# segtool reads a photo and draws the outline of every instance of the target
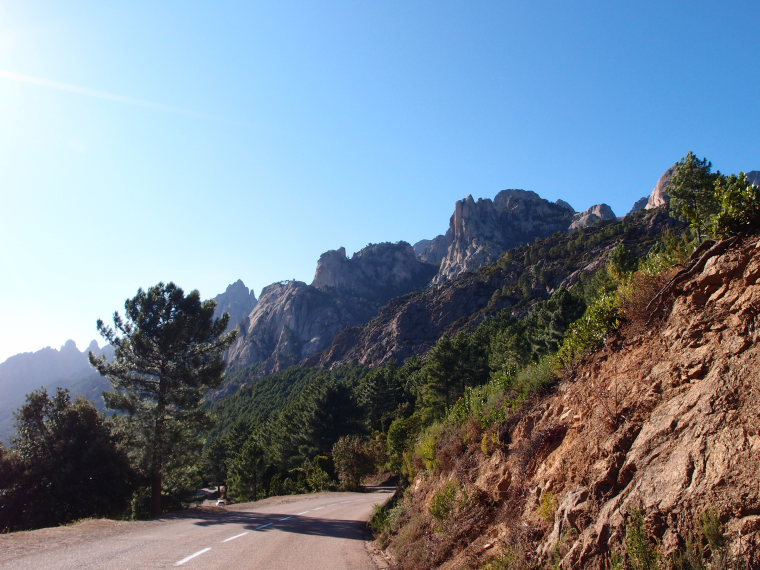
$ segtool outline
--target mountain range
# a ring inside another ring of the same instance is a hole
[[[456,202],[446,233],[411,244],[404,242],[372,244],[348,257],[343,247],[320,255],[312,282],[282,281],[263,288],[259,299],[239,279],[216,297],[216,315],[230,313],[229,329],[237,328],[240,334],[225,356],[231,371],[255,367],[257,377],[301,362],[330,366],[353,361],[372,365],[423,353],[442,333],[454,331],[479,311],[505,306],[512,302],[508,294],[500,296],[495,292],[525,285],[526,275],[531,275],[529,287],[542,287],[546,296],[579,272],[592,268],[596,259],[578,259],[569,274],[557,272],[553,279],[538,283],[535,268],[547,273],[539,264],[515,263],[498,268],[489,278],[472,273],[500,259],[506,251],[534,241],[606,224],[618,218],[606,203],[578,213],[565,201],[548,202],[532,191],[514,189],[501,191],[492,199],[474,199],[471,195]],[[43,385],[53,391],[58,385],[97,401],[108,384],[90,368],[86,353],[91,350],[99,355],[104,351],[94,343],[81,353],[71,340],[59,350],[46,348],[36,352],[17,355],[0,364],[0,440],[8,438],[12,430],[12,412],[22,404],[26,393]],[[667,202],[666,188],[673,170],[668,168],[648,196],[636,201],[630,213],[656,209]],[[760,171],[749,171],[750,181],[760,181]],[[596,255],[602,257],[608,244],[602,245]],[[559,260],[546,259],[543,263],[547,266]]]

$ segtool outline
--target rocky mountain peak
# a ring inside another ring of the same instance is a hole
[[[570,230],[593,226],[602,221],[611,221],[617,219],[613,211],[609,205],[603,203],[592,206],[584,212],[573,214],[573,220],[569,227]]]
[[[343,247],[323,253],[318,262],[312,286],[322,291],[340,291],[371,299],[393,296],[425,285],[435,273],[434,267],[417,259],[412,246],[402,241],[397,243],[387,243],[371,244],[356,253],[349,260]]]
[[[242,280],[239,279],[226,287],[225,292],[218,295],[213,299],[216,303],[216,307],[214,313],[214,318],[219,318],[225,313],[230,313],[230,319],[226,330],[234,329],[246,318],[257,304],[257,300],[254,292],[248,289]]]
[[[647,205],[648,201],[648,196],[644,196],[635,202],[629,212],[631,214],[645,209]]]
[[[667,186],[670,184],[672,177],[675,171],[675,167],[671,167],[662,175],[653,189],[648,199],[646,209],[651,209],[660,207],[667,204],[669,201],[669,197],[666,191]]]
[[[474,199],[471,195],[456,202],[449,229],[450,242],[446,255],[442,258],[440,270],[434,281],[440,283],[464,272],[474,270],[488,263],[494,262],[507,249],[559,231],[565,231],[571,223],[574,211],[568,204],[548,202],[533,191],[510,189],[499,192],[494,199]]]

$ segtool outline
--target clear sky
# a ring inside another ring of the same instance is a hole
[[[96,336],[95,319],[109,316],[140,288],[167,280],[211,298],[239,277],[257,292],[273,281],[296,278],[310,283],[320,252],[345,246],[350,254],[372,242],[427,239],[445,231],[456,200],[467,196],[492,197],[502,188],[530,188],[549,200],[566,199],[577,211],[604,201],[620,216],[652,188],[662,172],[691,149],[725,172],[760,169],[760,75],[759,2],[670,2],[362,1],[77,1],[0,1],[0,359],[74,339],[81,348]]]

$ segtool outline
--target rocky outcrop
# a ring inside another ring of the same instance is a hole
[[[645,196],[636,201],[629,212],[631,214],[645,209],[648,203],[648,198],[649,197]]]
[[[661,176],[654,188],[650,194],[647,202],[646,209],[651,209],[658,208],[665,205],[669,202],[669,196],[666,191],[666,190],[670,183],[676,167],[671,167]]]
[[[238,280],[234,283],[229,285],[224,292],[218,295],[213,299],[216,303],[216,307],[214,313],[214,318],[220,318],[225,312],[230,315],[227,330],[235,328],[246,318],[257,304],[255,293],[247,288],[242,280]]]
[[[756,568],[760,560],[760,436],[757,425],[760,394],[757,387],[760,359],[760,237],[754,237],[700,253],[691,270],[680,273],[659,312],[643,326],[625,328],[620,336],[609,340],[606,347],[572,370],[551,394],[536,398],[504,423],[493,428],[500,443],[492,453],[485,454],[478,438],[448,469],[413,484],[406,499],[422,510],[445,484],[454,478],[484,505],[494,505],[492,519],[444,565],[447,569],[481,567],[489,558],[509,551],[514,558],[526,557],[525,567],[541,562],[563,568],[607,569],[612,553],[625,551],[625,536],[632,512],[642,511],[646,528],[664,560],[703,532],[703,513],[712,512],[722,524],[727,555],[737,560],[736,567]]]
[[[262,372],[271,372],[284,368],[325,349],[339,331],[367,320],[374,316],[382,305],[392,298],[426,286],[436,271],[435,266],[418,261],[411,246],[405,242],[370,245],[348,258],[344,248],[327,252],[320,257],[312,285],[297,281],[286,281],[270,285],[263,290],[258,303],[239,327],[240,334],[227,353],[228,367],[233,370],[255,363],[261,363]]]
[[[346,255],[345,248],[325,252],[319,259],[312,286],[324,292],[333,292],[365,299],[386,301],[395,296],[426,286],[435,273],[435,266],[418,260],[412,247],[406,242],[372,244],[359,251],[349,259]]]
[[[504,308],[519,313],[528,309],[520,304],[525,297],[525,286],[529,287],[534,299],[546,297],[558,287],[571,285],[587,274],[603,266],[606,257],[619,241],[624,231],[629,231],[627,241],[643,253],[654,244],[664,229],[679,224],[663,212],[642,212],[634,216],[629,230],[624,230],[623,225],[616,226],[620,234],[611,233],[604,238],[602,229],[590,228],[579,230],[588,233],[590,246],[584,251],[576,251],[569,257],[561,246],[568,239],[561,235],[555,235],[530,245],[525,245],[509,253],[510,262],[505,260],[474,273],[463,274],[428,289],[394,299],[366,324],[349,328],[338,334],[326,350],[307,359],[304,365],[332,367],[343,364],[359,363],[374,367],[392,360],[402,362],[411,356],[424,354],[444,333],[452,334],[487,315],[494,315]]]
[[[421,261],[439,266],[441,262],[447,253],[452,241],[452,235],[450,229],[446,234],[437,236],[431,240],[421,240],[414,244],[413,248],[416,256]]]
[[[760,186],[760,171],[750,171],[746,173],[749,182],[753,185]]]
[[[451,242],[434,282],[441,283],[466,271],[472,271],[495,261],[508,249],[560,231],[566,231],[571,223],[574,212],[566,203],[553,203],[543,199],[532,191],[518,190],[505,190],[498,193],[494,199],[479,199],[475,201],[472,196],[456,202],[455,209],[450,221]]]
[[[574,214],[569,230],[573,230],[593,226],[605,221],[612,221],[617,219],[611,208],[606,204],[602,203],[602,204],[595,205],[584,212]]]

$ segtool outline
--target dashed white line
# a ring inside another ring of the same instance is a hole
[[[294,516],[293,515],[289,516],[281,519],[277,522],[284,521],[294,518]]]
[[[228,542],[234,540],[243,536],[249,534],[249,532],[244,532],[226,539],[221,542]]]
[[[257,530],[260,529],[266,528],[273,525],[274,523],[275,522],[272,522],[256,527]]]
[[[179,566],[200,555],[211,550],[211,547],[207,547],[195,553],[190,555],[175,563],[175,566]]]
[[[318,507],[311,510],[316,511],[317,511],[322,509],[326,507],[323,506],[322,507]]]
[[[310,512],[311,512],[310,510],[306,510],[306,511],[301,512],[296,515],[297,516],[309,513]]]

